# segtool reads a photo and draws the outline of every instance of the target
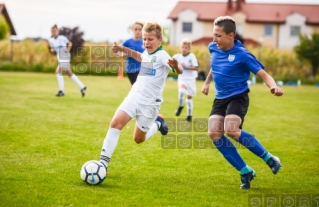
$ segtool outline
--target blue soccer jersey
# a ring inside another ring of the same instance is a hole
[[[142,53],[144,52],[143,41],[142,39],[136,40],[135,41],[132,37],[131,39],[126,40],[122,45],[135,51]],[[140,62],[131,57],[127,57],[126,60],[126,72],[128,73],[132,73],[139,72],[141,64]]]
[[[255,56],[248,52],[241,43],[241,41],[235,40],[235,46],[227,51],[219,50],[215,42],[210,43],[208,47],[211,54],[211,66],[212,74],[215,86],[216,94],[216,99],[222,99],[230,97],[234,95],[242,93],[248,90],[248,86],[247,81],[249,78],[251,72],[255,74],[261,69],[264,69],[264,67],[255,57]]]

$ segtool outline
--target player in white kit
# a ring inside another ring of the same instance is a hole
[[[162,36],[162,30],[161,26],[155,23],[148,23],[143,26],[142,35],[143,43],[145,50],[142,54],[123,46],[114,43],[112,50],[115,53],[121,52],[141,62],[140,72],[135,83],[132,87],[130,92],[121,104],[115,113],[111,122],[105,139],[103,145],[101,153],[100,160],[105,166],[107,168],[112,155],[118,143],[120,132],[125,125],[133,118],[136,117],[136,124],[134,134],[133,136],[136,143],[141,143],[153,136],[158,130],[165,136],[168,132],[168,128],[162,116],[158,115],[163,99],[162,95],[166,79],[168,74],[171,70],[179,74],[183,72],[182,68],[175,59],[171,59],[167,52],[163,50],[161,46]]]
[[[49,40],[49,44],[51,53],[57,54],[58,64],[56,71],[56,75],[58,82],[59,90],[57,94],[55,95],[58,97],[64,96],[64,80],[62,74],[62,72],[66,72],[66,73],[77,85],[78,86],[83,97],[85,96],[86,88],[86,87],[79,79],[76,75],[72,73],[70,64],[71,56],[70,51],[72,46],[72,42],[69,41],[66,36],[60,35],[59,34],[59,33],[57,25],[54,25],[51,29],[51,37]]]
[[[181,50],[182,53],[177,54],[173,56],[183,68],[183,74],[179,74],[178,77],[178,96],[179,106],[175,113],[176,117],[180,115],[184,106],[184,103],[185,95],[187,95],[186,99],[187,107],[187,116],[186,120],[189,122],[193,121],[192,120],[193,110],[193,104],[192,97],[196,95],[196,79],[198,75],[198,63],[197,59],[194,54],[190,52],[191,46],[191,41],[188,39],[183,39],[180,46]]]

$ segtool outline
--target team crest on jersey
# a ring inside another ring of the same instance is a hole
[[[154,62],[152,63],[156,62],[157,58],[156,56],[153,56],[151,60],[151,62]]]
[[[229,54],[228,59],[230,62],[234,61],[235,57],[235,55],[233,55]]]

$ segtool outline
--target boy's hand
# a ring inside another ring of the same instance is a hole
[[[177,67],[178,69],[178,63],[176,59],[172,58],[173,59],[168,59],[168,65],[171,67],[176,69]]]
[[[119,53],[117,52],[122,51],[122,46],[119,46],[115,41],[112,47],[112,51],[115,53]]]
[[[282,96],[283,94],[283,90],[280,88],[276,86],[277,87],[272,87],[270,90],[270,92],[276,96]]]
[[[209,91],[209,88],[210,84],[205,83],[202,88],[201,91],[203,94],[208,95]]]

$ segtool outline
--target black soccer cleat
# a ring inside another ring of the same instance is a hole
[[[240,185],[240,189],[249,189],[250,187],[250,183],[254,178],[256,175],[256,173],[253,169],[251,172],[241,175],[240,174],[242,184]]]
[[[175,113],[176,116],[179,116],[181,114],[183,107],[178,107],[178,108]]]
[[[59,91],[58,92],[56,95],[58,97],[64,96],[64,94],[61,90]]]
[[[188,122],[192,122],[192,116],[187,116],[186,121]]]
[[[269,158],[267,162],[266,162],[267,164],[271,169],[273,173],[273,174],[277,174],[281,168],[282,166],[280,162],[280,160],[278,157],[274,156],[271,156],[273,157]]]
[[[162,123],[161,124],[159,128],[158,129],[161,133],[163,135],[167,135],[169,129],[168,128],[168,127],[165,122],[164,119],[163,115],[159,114],[158,115],[158,116],[155,121],[158,122]]]
[[[86,92],[86,88],[87,90],[86,86],[83,86],[85,87],[80,90],[82,95],[82,97],[84,97]]]

